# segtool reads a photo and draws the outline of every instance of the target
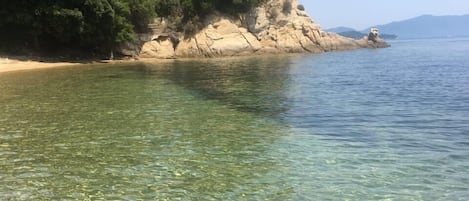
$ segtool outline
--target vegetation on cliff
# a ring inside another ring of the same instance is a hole
[[[75,50],[86,51],[92,54],[108,53],[123,43],[136,40],[135,33],[147,31],[148,25],[154,17],[163,17],[170,19],[169,24],[170,28],[182,32],[193,32],[199,28],[205,16],[215,10],[233,15],[247,11],[263,2],[263,0],[135,0],[17,0],[4,2],[0,8],[0,51],[17,52],[26,49],[37,49],[49,51],[61,51],[65,48]]]

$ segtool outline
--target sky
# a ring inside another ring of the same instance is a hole
[[[469,14],[469,0],[355,0],[351,1],[345,0],[299,0],[311,17],[325,29],[343,26],[354,28],[360,30],[376,25],[386,24],[394,21],[398,21],[408,19],[426,14],[435,15],[460,15]]]

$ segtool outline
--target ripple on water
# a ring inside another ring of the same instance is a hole
[[[214,60],[176,61],[172,63],[95,66],[4,74],[0,76],[0,199],[25,200],[92,200],[97,199],[120,200],[339,200],[466,200],[469,196],[469,153],[468,74],[462,63],[469,63],[466,56],[467,48],[460,47],[450,52],[426,42],[398,42],[389,49],[352,51],[318,55],[262,57]]]

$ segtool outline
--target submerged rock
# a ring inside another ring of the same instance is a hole
[[[349,50],[361,48],[377,48],[388,47],[387,43],[377,37],[366,37],[360,40],[356,40],[338,35],[339,34],[323,32],[320,27],[304,10],[297,0],[269,0],[268,2],[246,14],[238,19],[217,13],[214,14],[207,19],[205,28],[192,36],[187,38],[179,37],[178,44],[174,44],[173,40],[157,37],[157,39],[146,42],[143,47],[140,53],[140,57],[166,58],[183,57],[213,57],[243,55],[270,53],[302,53],[306,52],[317,53],[332,51]]]

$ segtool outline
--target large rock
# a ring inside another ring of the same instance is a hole
[[[262,6],[256,9],[249,15],[247,20],[249,31],[254,34],[263,45],[261,51],[266,50],[266,52],[292,52],[307,52],[318,53],[326,51],[331,51],[348,50],[360,48],[373,48],[387,46],[383,44],[375,44],[376,42],[370,43],[364,40],[360,41],[355,40],[338,35],[334,33],[327,33],[322,31],[319,25],[315,23],[311,17],[303,10],[299,8],[298,0],[271,0]]]
[[[170,39],[158,40],[153,40],[144,44],[140,55],[144,57],[169,58],[178,57],[211,57],[243,55],[269,53],[300,53],[305,52],[318,53],[330,51],[348,50],[360,48],[370,48],[387,47],[387,44],[381,40],[369,40],[365,38],[361,40],[356,40],[344,37],[334,33],[329,33],[323,32],[318,24],[314,22],[310,16],[300,7],[297,0],[269,0],[264,4],[242,17],[243,21],[216,13],[207,19],[204,28],[193,36],[184,38],[180,38],[178,44],[172,44]]]
[[[175,52],[174,45],[169,35],[156,35],[148,42],[144,43],[140,53],[140,57],[145,58],[157,58],[164,59],[175,58]]]
[[[192,37],[181,40],[176,50],[176,55],[180,57],[186,57],[203,56],[207,57],[224,56],[245,55],[254,53],[261,48],[261,45],[255,37],[245,29],[235,24],[232,19],[224,18],[214,20],[205,28],[194,36]]]

